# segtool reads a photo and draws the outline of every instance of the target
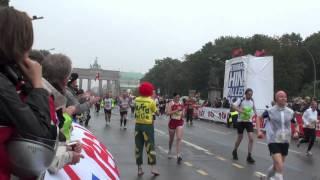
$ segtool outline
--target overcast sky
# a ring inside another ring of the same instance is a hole
[[[320,30],[320,1],[314,0],[270,0],[266,1],[250,0],[126,0],[11,0],[11,5],[20,10],[26,11],[30,15],[44,16],[43,20],[34,21],[35,40],[34,49],[47,49],[56,48],[51,52],[67,54],[72,60],[74,67],[88,68],[96,56],[99,58],[99,62],[104,69],[140,72],[144,73],[154,66],[154,60],[166,57],[171,57],[180,59],[186,54],[192,53],[198,50],[206,43],[219,37],[228,35],[251,36],[257,33],[266,34],[271,36],[294,32],[299,33],[304,37]]]

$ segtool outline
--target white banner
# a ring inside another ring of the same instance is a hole
[[[200,107],[198,111],[200,120],[201,119],[209,120],[217,122],[227,123],[228,113],[229,115],[230,110],[225,108],[216,108],[206,107]],[[255,128],[256,120],[256,116],[252,116],[251,118],[254,126]],[[257,115],[261,115],[262,114],[264,110],[257,110]],[[264,127],[264,123],[262,121],[262,127]]]
[[[68,165],[55,174],[51,174],[47,172],[44,179],[47,180],[70,180],[68,179],[77,180],[83,179],[90,180],[119,180],[120,178],[119,171],[116,165],[113,157],[104,145],[100,142],[97,139],[90,131],[79,125],[74,123],[73,125],[73,129],[71,137],[71,140],[80,140],[83,144],[83,149],[82,153],[84,156],[77,165]]]
[[[245,92],[246,88],[253,88],[253,97],[257,109],[265,109],[266,105],[270,106],[271,101],[273,100],[274,88],[273,65],[273,56],[263,57],[256,57],[249,55],[245,56],[239,57],[226,61],[225,66],[225,70],[224,87],[223,96],[229,99],[230,103],[234,98],[238,99],[243,97]]]
[[[198,116],[200,119],[211,120],[213,121],[227,123],[227,118],[229,111],[229,109],[216,108],[204,107],[200,107],[198,111]]]

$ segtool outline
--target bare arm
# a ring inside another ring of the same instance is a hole
[[[232,107],[237,111],[240,113],[243,113],[242,107],[241,109],[239,106],[236,106],[233,104],[232,103]]]

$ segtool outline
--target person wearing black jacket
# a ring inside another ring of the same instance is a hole
[[[0,7],[0,115],[0,179],[9,179],[11,173],[8,167],[9,161],[6,149],[6,144],[9,140],[13,131],[21,135],[29,135],[49,139],[56,139],[56,126],[51,124],[49,105],[49,93],[43,88],[42,77],[42,69],[39,63],[33,61],[28,58],[28,54],[33,44],[33,31],[31,19],[26,13],[16,10],[11,7]],[[30,88],[23,88],[22,80],[25,80],[26,84],[30,84]],[[20,85],[20,94],[15,90],[18,85]]]
[[[0,66],[1,70],[0,75],[0,114],[0,125],[14,126],[19,133],[28,133],[36,136],[53,139],[50,129],[51,129],[50,122],[51,124],[48,99],[49,101],[49,93],[43,88],[42,79],[42,69],[39,63],[33,61],[28,58],[28,53],[33,43],[33,30],[31,20],[26,14],[26,13],[18,11],[12,8],[0,8]],[[21,71],[21,74],[31,83],[32,87],[23,102],[16,90],[16,83],[13,76],[19,77],[14,71]],[[10,67],[17,67],[15,70]]]

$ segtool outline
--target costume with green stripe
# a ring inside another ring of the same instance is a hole
[[[145,146],[148,157],[148,164],[151,165],[155,165],[156,163],[156,154],[154,144],[154,129],[152,116],[155,111],[156,113],[156,105],[154,101],[154,100],[149,97],[137,97],[135,101],[135,117],[136,121],[135,130],[135,146],[136,144],[135,150],[136,164],[140,166],[143,162],[143,146]]]

